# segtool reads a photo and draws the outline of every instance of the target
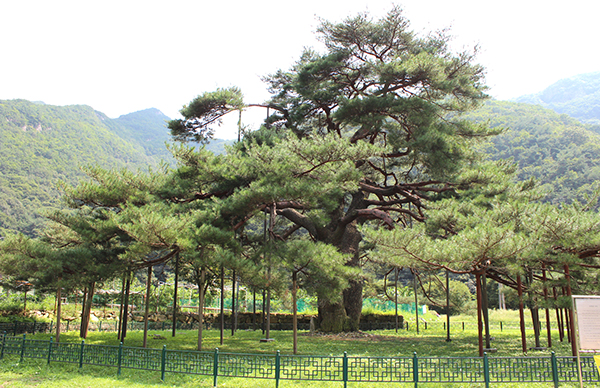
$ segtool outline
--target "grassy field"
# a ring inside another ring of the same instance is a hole
[[[309,355],[342,355],[345,350],[349,356],[411,356],[415,351],[420,356],[433,356],[472,357],[478,355],[478,346],[475,316],[453,316],[451,323],[451,341],[447,342],[443,324],[446,318],[429,313],[424,317],[428,323],[426,331],[421,321],[420,332],[416,334],[414,321],[407,317],[410,331],[401,330],[397,333],[393,330],[334,335],[312,335],[303,331],[299,337],[299,353]],[[212,378],[171,374],[167,374],[165,382],[160,382],[160,373],[123,369],[121,376],[117,376],[116,368],[105,368],[85,366],[80,370],[77,365],[53,363],[48,367],[44,361],[26,360],[22,363],[11,357],[0,362],[0,387],[128,387],[132,388],[153,386],[192,387],[212,387]],[[225,333],[224,344],[220,345],[220,333],[216,330],[206,330],[204,334],[204,350],[212,351],[216,346],[223,352],[248,353],[275,353],[278,349],[283,354],[292,354],[292,333],[288,331],[271,331],[272,342],[265,343],[258,341],[265,336],[259,331],[239,331],[232,337],[230,331]],[[492,347],[497,348],[497,352],[489,356],[523,356],[517,312],[499,312],[493,311],[491,315],[493,340]],[[180,331],[173,338],[170,331],[150,331],[149,347],[159,348],[196,350],[197,331]],[[276,383],[272,380],[219,378],[219,387],[274,387]],[[552,350],[558,355],[570,355],[571,347],[566,341],[560,343],[557,329],[553,331],[553,346],[551,350],[528,352],[530,356],[549,355]],[[116,333],[100,333],[90,332],[86,344],[117,345]],[[343,387],[342,383],[317,382],[313,383],[285,381],[281,380],[280,387]],[[128,332],[125,346],[141,346],[143,337],[141,331]],[[501,383],[502,387],[532,388],[554,386],[550,383],[540,384],[511,384]],[[61,333],[61,342],[80,342],[77,332]],[[424,387],[478,387],[473,384],[431,384],[419,383]],[[412,384],[376,384],[377,387],[412,387]],[[533,332],[530,328],[527,332],[528,347],[534,346]],[[371,383],[348,383],[348,387],[370,387]],[[36,334],[35,339],[48,339],[50,334]],[[546,331],[542,331],[542,346],[546,345]],[[561,384],[561,388],[579,385]],[[165,339],[153,339],[155,334]],[[461,323],[465,322],[464,332]],[[500,332],[500,321],[503,327]]]

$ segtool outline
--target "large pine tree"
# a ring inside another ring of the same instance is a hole
[[[455,53],[448,48],[449,38],[443,33],[419,36],[412,31],[400,8],[395,7],[384,18],[374,21],[365,13],[338,23],[322,22],[317,33],[327,49],[322,53],[307,49],[290,71],[279,71],[265,78],[273,97],[264,104],[244,104],[240,90],[233,88],[203,94],[181,110],[185,119],[172,121],[170,125],[174,138],[180,140],[201,140],[211,135],[211,125],[219,121],[222,116],[250,105],[261,105],[273,112],[261,130],[247,136],[237,150],[240,167],[209,192],[198,193],[193,199],[203,200],[217,196],[228,199],[229,208],[222,208],[222,213],[233,229],[243,225],[250,215],[268,209],[289,222],[295,233],[285,233],[287,239],[303,233],[318,241],[333,245],[341,252],[349,255],[348,265],[358,267],[361,257],[359,225],[369,222],[384,223],[388,228],[403,227],[412,222],[424,220],[426,202],[454,190],[456,175],[471,157],[470,143],[472,139],[489,134],[487,129],[461,119],[460,113],[472,108],[486,97],[483,68],[474,62],[475,51]],[[355,277],[339,300],[324,298],[319,299],[320,328],[325,331],[357,330],[362,304],[362,278]]]

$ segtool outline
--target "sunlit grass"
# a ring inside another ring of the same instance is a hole
[[[401,329],[397,333],[393,330],[371,331],[355,334],[333,336],[327,335],[312,335],[306,331],[300,331],[298,350],[299,354],[308,355],[341,355],[345,352],[351,355],[386,356],[412,356],[414,352],[421,356],[446,356],[469,357],[478,356],[478,342],[476,317],[466,315],[451,318],[451,326],[450,342],[446,342],[447,334],[444,327],[446,316],[438,316],[433,313],[427,313],[423,318],[428,322],[427,329],[421,320],[419,333],[416,333],[416,324],[408,318],[409,330]],[[278,349],[283,354],[293,353],[291,331],[271,331],[272,342],[259,342],[265,335],[259,330],[249,330],[237,331],[233,337],[230,330],[225,331],[223,344],[220,343],[220,331],[216,329],[203,331],[203,351],[213,351],[216,347],[222,352],[245,353],[275,353]],[[518,312],[491,314],[491,325],[492,347],[498,349],[492,356],[523,356],[518,319]],[[151,330],[148,334],[148,348],[162,348],[165,344],[168,349],[197,350],[197,331],[177,331],[175,338],[170,331]],[[552,350],[558,355],[570,355],[571,347],[566,341],[560,342],[557,329],[552,329],[552,348],[544,351],[528,352],[532,355],[549,355]],[[89,332],[86,344],[118,345],[119,341],[115,332]],[[143,332],[138,330],[129,330],[124,342],[124,346],[141,347],[143,343]],[[79,331],[71,331],[61,334],[61,342],[80,342]],[[534,334],[529,321],[527,332],[527,348],[534,347]],[[542,329],[541,338],[542,346],[546,346],[546,331]],[[45,339],[49,338],[51,334],[35,334],[36,338]],[[501,317],[504,323],[501,331],[497,316]]]

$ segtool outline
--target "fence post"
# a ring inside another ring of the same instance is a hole
[[[484,356],[483,360],[484,366],[484,374],[485,384],[486,388],[489,388],[490,381],[489,370],[489,362],[487,352],[484,352]]]
[[[504,322],[500,321],[500,330],[502,333],[503,329],[503,323]]]
[[[0,359],[3,359],[4,354],[5,342],[7,334],[6,331],[3,331],[2,342],[2,346],[0,352]]]
[[[33,325],[32,334],[35,335],[36,322],[33,322]]]
[[[117,357],[118,365],[118,376],[122,375],[121,374],[122,356],[122,354],[123,342],[120,342],[118,352],[118,359]]]
[[[23,362],[25,350],[26,335],[24,332],[23,337],[23,339],[21,349],[20,358],[20,362]]]
[[[218,348],[215,348],[214,354],[213,365],[213,375],[214,381],[213,386],[216,387],[217,387],[218,368],[219,356],[219,352]]]
[[[462,322],[462,329],[464,332],[465,328],[465,322]]]
[[[82,340],[80,349],[79,362],[79,368],[82,368],[83,362],[83,357],[85,344],[85,340]]]
[[[53,341],[53,337],[51,336],[50,338],[48,351],[47,364],[49,365],[51,360],[52,350]]]
[[[417,388],[418,386],[418,361],[417,354],[418,353],[414,352],[413,357],[413,373],[414,387]]]
[[[14,325],[14,336],[17,336],[18,322],[15,322]]]
[[[275,372],[276,388],[279,388],[280,372],[280,352],[281,351],[277,350],[275,362]]]
[[[101,332],[102,330],[102,321],[99,322],[98,331]]]
[[[161,381],[164,381],[165,377],[166,363],[166,345],[163,345],[163,347],[161,357]]]
[[[50,327],[49,332],[51,333],[53,330],[53,321],[50,322]]]
[[[67,321],[66,330],[64,331],[68,332],[69,330],[70,321]]]
[[[551,362],[552,374],[554,385],[555,388],[558,388],[559,384],[558,369],[556,355],[554,351],[552,351],[551,354]]]
[[[348,364],[347,351],[345,351],[343,357],[343,374],[344,388],[348,387],[347,386],[348,378]]]

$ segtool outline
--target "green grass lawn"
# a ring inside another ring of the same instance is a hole
[[[404,316],[410,330],[402,329],[397,333],[393,330],[373,331],[344,335],[311,335],[305,331],[300,332],[298,350],[300,355],[341,355],[346,351],[349,355],[388,356],[411,356],[415,352],[421,356],[444,356],[467,357],[478,356],[478,343],[476,317],[467,315],[451,317],[451,341],[446,343],[446,332],[443,327],[447,317],[428,312],[423,318],[428,322],[426,330],[424,322],[420,321],[420,331],[416,333],[415,317]],[[203,350],[211,351],[218,347],[223,352],[266,353],[275,353],[278,349],[283,354],[292,354],[292,331],[270,331],[274,342],[264,343],[258,341],[265,336],[259,331],[237,331],[233,337],[230,330],[225,331],[224,344],[220,345],[220,333],[217,329],[204,330],[203,343]],[[519,325],[518,311],[495,311],[490,313],[492,345],[498,351],[490,356],[523,356]],[[148,347],[161,348],[165,345],[169,349],[196,350],[197,338],[197,331],[178,331],[174,338],[170,331],[150,330],[148,337]],[[553,348],[545,351],[528,352],[532,355],[549,355],[552,350],[558,355],[570,356],[571,346],[567,341],[560,342],[558,330],[552,329]],[[119,345],[115,332],[90,332],[86,340],[87,344]],[[143,333],[140,331],[128,331],[124,346],[143,346]],[[61,334],[61,341],[80,342],[77,330]],[[534,333],[528,320],[527,341],[528,349],[534,346]],[[548,341],[544,327],[541,334],[541,345],[546,346]],[[48,339],[51,334],[36,334],[35,338]],[[153,339],[154,335],[159,335],[165,339]],[[556,325],[553,319],[550,325]]]
[[[393,330],[364,332],[356,334],[328,335],[313,335],[301,331],[299,338],[299,353],[306,355],[341,355],[346,351],[349,356],[410,357],[415,352],[421,357],[474,357],[478,355],[478,344],[475,317],[467,316],[453,317],[451,323],[451,341],[447,342],[443,325],[445,318],[430,313],[425,315],[428,325],[426,331],[421,321],[420,332],[416,334],[414,322],[408,316],[410,331],[401,330],[397,333]],[[117,368],[103,368],[84,365],[81,371],[77,365],[54,363],[48,366],[43,360],[29,360],[19,363],[18,359],[8,357],[0,363],[0,388],[11,387],[127,387],[131,388],[152,386],[203,387],[212,386],[212,378],[168,373],[164,382],[160,382],[160,373],[123,369],[121,376],[117,376]],[[265,336],[259,331],[238,331],[233,337],[230,331],[225,331],[224,344],[220,345],[220,332],[214,329],[204,331],[204,350],[211,351],[218,347],[221,352],[244,353],[275,353],[278,349],[283,354],[292,354],[292,333],[288,331],[271,331],[272,342],[265,343],[258,341]],[[489,357],[523,357],[517,312],[492,312],[492,346],[498,350]],[[197,331],[178,331],[174,338],[170,331],[149,331],[149,347],[175,349],[196,350]],[[275,380],[220,378],[217,384],[221,387],[275,387]],[[527,356],[549,355],[552,350],[558,355],[570,356],[571,346],[565,341],[560,343],[557,329],[553,331],[553,348],[542,351],[529,351]],[[90,332],[86,344],[119,345],[115,332]],[[315,382],[315,383],[287,381],[282,380],[279,387],[343,387],[343,383]],[[143,334],[139,331],[129,331],[125,342],[125,346],[142,346]],[[501,387],[533,388],[538,387],[552,387],[552,383],[508,384],[502,382]],[[484,385],[462,384],[418,383],[424,387],[475,387]],[[76,331],[61,334],[61,342],[81,342]],[[414,384],[377,384],[376,387],[413,387]],[[530,328],[527,332],[528,347],[534,346],[533,332]],[[348,383],[348,387],[370,387],[374,383]],[[37,334],[32,338],[47,339],[51,334]],[[546,331],[542,330],[542,346],[546,346]],[[561,388],[579,385],[560,384]],[[164,339],[153,339],[155,334],[160,335]],[[503,322],[503,328],[501,332],[499,322]],[[461,323],[465,322],[464,332]]]

